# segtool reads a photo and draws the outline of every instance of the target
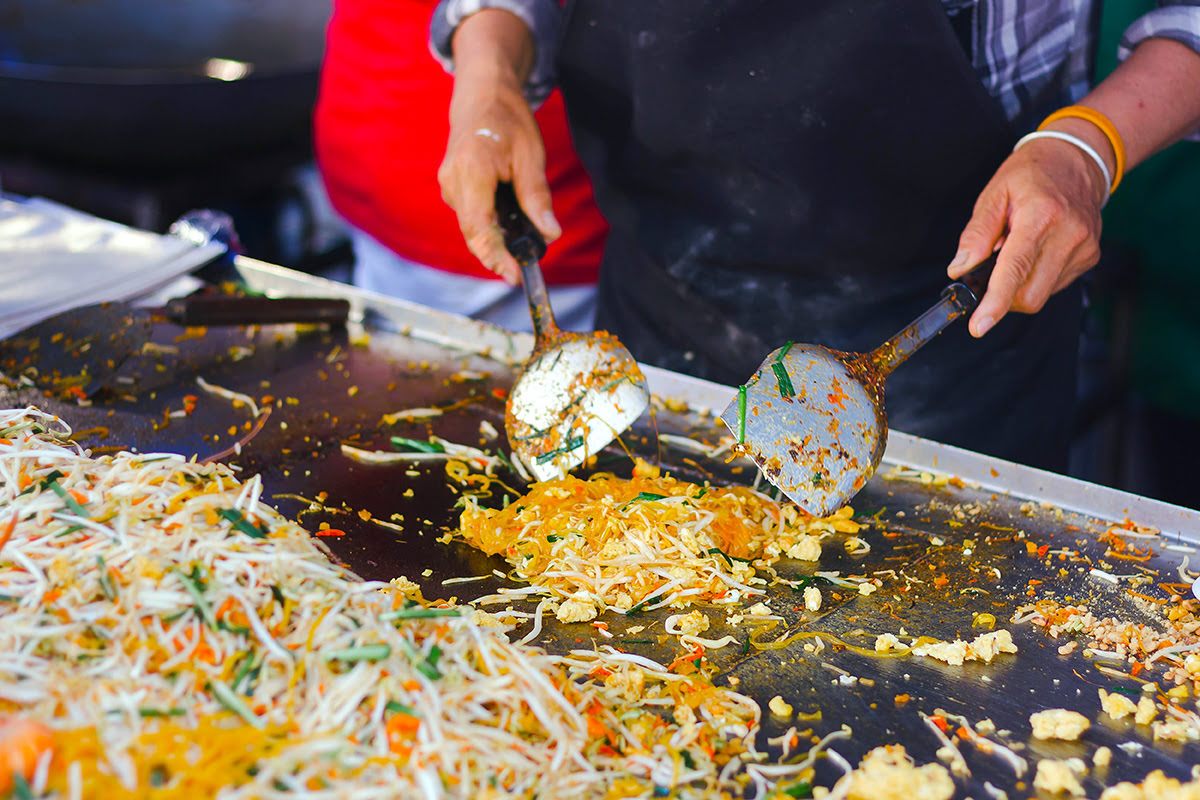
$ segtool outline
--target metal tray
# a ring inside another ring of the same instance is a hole
[[[1200,513],[972,453],[892,431],[884,464],[853,504],[860,517],[873,517],[870,554],[850,557],[837,540],[827,541],[819,569],[884,576],[884,587],[868,598],[824,587],[825,606],[818,615],[805,613],[800,595],[785,585],[768,588],[767,600],[784,622],[754,634],[757,642],[801,631],[821,631],[870,650],[876,634],[888,632],[971,639],[975,613],[993,613],[999,627],[1010,627],[1020,653],[957,668],[914,657],[879,659],[828,645],[819,653],[812,638],[762,652],[746,644],[751,631],[712,608],[710,636],[734,635],[740,644],[708,653],[722,683],[732,678],[764,707],[776,693],[815,720],[801,723],[765,715],[762,737],[777,736],[793,724],[817,737],[848,723],[855,737],[836,746],[851,761],[879,744],[902,742],[919,762],[933,761],[939,744],[918,716],[941,708],[1009,730],[1031,769],[1020,779],[997,759],[963,747],[972,775],[958,782],[960,796],[986,797],[988,782],[1017,797],[1032,794],[1032,763],[1039,757],[1087,757],[1100,744],[1115,748],[1111,767],[1084,782],[1090,796],[1117,780],[1139,780],[1156,767],[1183,779],[1200,757],[1200,745],[1153,744],[1147,731],[1100,717],[1096,687],[1114,684],[1078,652],[1064,657],[1043,633],[1008,623],[1017,606],[1048,595],[1088,602],[1097,612],[1150,622],[1147,613],[1119,588],[1093,580],[1065,560],[1030,557],[1024,541],[1101,561],[1105,547],[1095,536],[1127,518],[1165,531],[1149,567],[1174,572],[1182,550],[1200,542]],[[246,435],[249,413],[196,387],[196,376],[238,392],[276,398],[270,419],[232,462],[264,477],[264,497],[314,530],[324,521],[347,535],[323,540],[336,556],[366,579],[412,578],[430,598],[455,596],[463,602],[513,584],[491,574],[507,566],[463,545],[436,541],[458,512],[440,465],[363,465],[341,455],[341,442],[386,449],[389,434],[423,438],[431,433],[468,444],[481,443],[483,420],[503,431],[503,402],[493,394],[511,384],[513,367],[531,347],[529,337],[240,257],[236,272],[250,288],[272,294],[343,296],[351,301],[355,320],[348,330],[304,330],[289,326],[194,333],[166,326],[155,332],[160,351],[131,365],[130,394],[85,408],[63,405],[26,390],[0,390],[0,406],[36,402],[72,422],[84,443],[96,449],[127,447],[209,456]],[[669,432],[713,441],[722,431],[710,410],[723,408],[733,389],[648,367],[652,391],[663,401],[624,438],[629,448],[689,480],[749,483],[753,469],[661,446],[657,434]],[[610,643],[667,662],[683,652],[663,630],[664,611],[607,619],[617,638],[605,639],[591,625],[548,623],[537,643],[553,652]],[[1029,712],[1052,707],[1076,708],[1096,722],[1080,743],[1029,741]],[[400,408],[457,405],[436,419],[384,426],[381,417]],[[897,465],[955,475],[961,480],[935,485],[885,479]],[[812,574],[814,564],[784,561],[776,568],[787,578]],[[601,467],[626,472],[630,461],[614,447]],[[623,643],[621,633],[633,624],[646,626],[633,643]],[[178,416],[186,395],[200,396],[192,415]],[[838,773],[823,761],[817,779],[829,785]],[[443,580],[483,575],[487,580],[445,586]],[[1115,747],[1128,739],[1146,746],[1134,754]],[[315,512],[309,501],[324,491],[326,499]],[[979,504],[977,514],[963,514],[964,504]]]

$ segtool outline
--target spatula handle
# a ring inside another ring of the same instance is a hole
[[[946,287],[942,293],[942,299],[912,323],[900,331],[881,347],[868,355],[879,371],[884,377],[937,335],[956,319],[972,311],[983,297],[996,262],[997,254],[993,254],[955,282]]]
[[[187,297],[173,299],[156,312],[177,324],[185,326],[231,326],[235,325],[303,323],[314,324],[345,324],[349,311],[349,302],[343,299],[298,297],[288,298],[244,297],[221,295],[194,295]]]
[[[497,220],[502,230],[506,247],[520,266],[523,285],[530,307],[534,333],[539,342],[557,334],[558,330],[550,304],[548,294],[539,262],[546,252],[546,244],[541,234],[521,209],[511,183],[501,182],[497,187],[495,198]]]

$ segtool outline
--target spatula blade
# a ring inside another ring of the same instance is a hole
[[[537,480],[541,481],[564,477],[567,472],[601,450],[635,421],[649,404],[649,393],[645,378],[629,352],[611,337],[562,334],[558,340],[527,365],[515,384],[508,402],[506,426],[510,444]]]
[[[721,415],[721,419],[742,442],[742,451],[751,457],[767,479],[808,513],[824,517],[841,507],[863,486],[881,460],[888,432],[878,391],[866,386],[840,358],[849,356],[816,345],[790,345],[772,352],[745,385],[744,420],[736,397]]]
[[[0,342],[0,370],[14,379],[24,376],[32,379],[39,387],[57,394],[69,393],[90,396],[100,389],[111,385],[117,372],[129,357],[140,352],[150,337],[151,319],[147,312],[117,301],[80,307],[61,313],[27,328]]]

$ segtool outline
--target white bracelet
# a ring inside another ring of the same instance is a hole
[[[1086,142],[1080,138],[1071,134],[1057,131],[1044,130],[1032,132],[1019,139],[1012,150],[1015,152],[1029,141],[1042,138],[1057,139],[1074,145],[1091,158],[1101,170],[1106,186],[1105,194],[1101,206],[1102,207],[1106,204],[1112,189],[1112,180],[1110,172],[1104,160],[1097,151]]]

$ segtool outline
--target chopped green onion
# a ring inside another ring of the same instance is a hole
[[[261,729],[265,726],[265,722],[250,710],[238,694],[223,682],[215,678],[211,678],[209,685],[216,699],[229,710],[237,715],[254,728]]]
[[[632,639],[626,638],[621,640],[623,644],[644,644],[648,645],[654,643],[649,639]]]
[[[181,708],[156,709],[154,708],[141,708],[137,711],[141,717],[150,718],[181,716],[186,714],[186,710]]]
[[[170,570],[176,573],[185,589],[194,599],[196,609],[206,624],[213,629],[217,628],[216,621],[211,608],[203,596],[203,590],[195,577],[187,575],[176,567],[171,567]]]
[[[786,795],[790,797],[805,798],[812,796],[812,784],[808,781],[802,781],[783,790]]]
[[[405,654],[416,669],[431,680],[437,680],[443,677],[441,672],[432,664],[427,661],[414,646],[405,639],[401,639],[400,645]]]
[[[389,437],[392,445],[398,448],[403,452],[438,453],[445,453],[445,447],[439,443],[419,440],[398,436]]]
[[[581,435],[568,440],[568,442],[563,446],[542,454],[536,457],[536,463],[540,465],[548,462],[557,456],[574,450],[584,445],[584,439]]]
[[[776,362],[781,362],[787,355],[794,344],[794,340],[788,340],[782,348],[776,358]]]
[[[285,605],[285,598],[281,590],[278,585],[273,584],[270,588],[274,599],[280,605]]]
[[[752,559],[743,558],[729,555],[719,548],[714,547],[707,550],[706,554],[718,554],[725,558],[731,567],[734,560],[744,563],[752,563]]]
[[[346,662],[369,661],[377,661],[389,657],[391,653],[391,647],[386,644],[368,644],[338,649],[325,654],[326,659]]]
[[[113,602],[117,601],[117,592],[116,587],[111,578],[107,572],[107,567],[102,556],[98,555],[96,559],[99,572],[99,586],[106,599]]]
[[[555,543],[561,540],[563,538],[555,534],[550,534],[546,536],[546,541],[549,543]]]
[[[430,665],[436,668],[442,652],[438,646],[432,646],[427,660]]]
[[[385,612],[379,615],[379,619],[385,621],[400,619],[420,619],[442,617],[461,617],[460,611],[453,608],[433,608],[413,607]]]
[[[55,534],[55,538],[64,537],[83,529],[85,527],[81,525],[71,525],[71,526]]]
[[[22,773],[18,771],[14,773],[12,795],[17,800],[35,800],[34,793]]]
[[[667,499],[667,495],[648,492],[642,492],[621,506],[621,510],[633,503],[641,501],[657,501]]]
[[[262,528],[250,522],[241,511],[234,509],[219,509],[217,512],[219,516],[228,521],[232,524],[234,528],[253,538],[259,539],[267,537],[267,532]]]
[[[811,482],[814,487],[820,487],[824,485],[824,477],[818,472],[814,472],[812,477]]]
[[[781,397],[788,398],[795,396],[795,390],[785,367],[780,361],[777,360],[771,364],[777,380]]]
[[[385,704],[385,710],[389,712],[403,714],[415,717],[419,716],[416,710],[404,704],[389,699]]]
[[[747,388],[744,384],[738,387],[738,416],[737,420],[738,424],[738,444],[743,444],[745,440]]]
[[[625,612],[627,616],[632,615],[641,611],[647,606],[656,604],[662,600],[662,595],[655,595],[636,604]]]
[[[87,518],[88,514],[85,508],[72,497],[58,482],[58,477],[51,477],[44,480],[42,483],[43,488],[48,488],[55,492],[59,497],[63,499],[65,505],[77,516]],[[61,473],[56,472],[60,478]]]

